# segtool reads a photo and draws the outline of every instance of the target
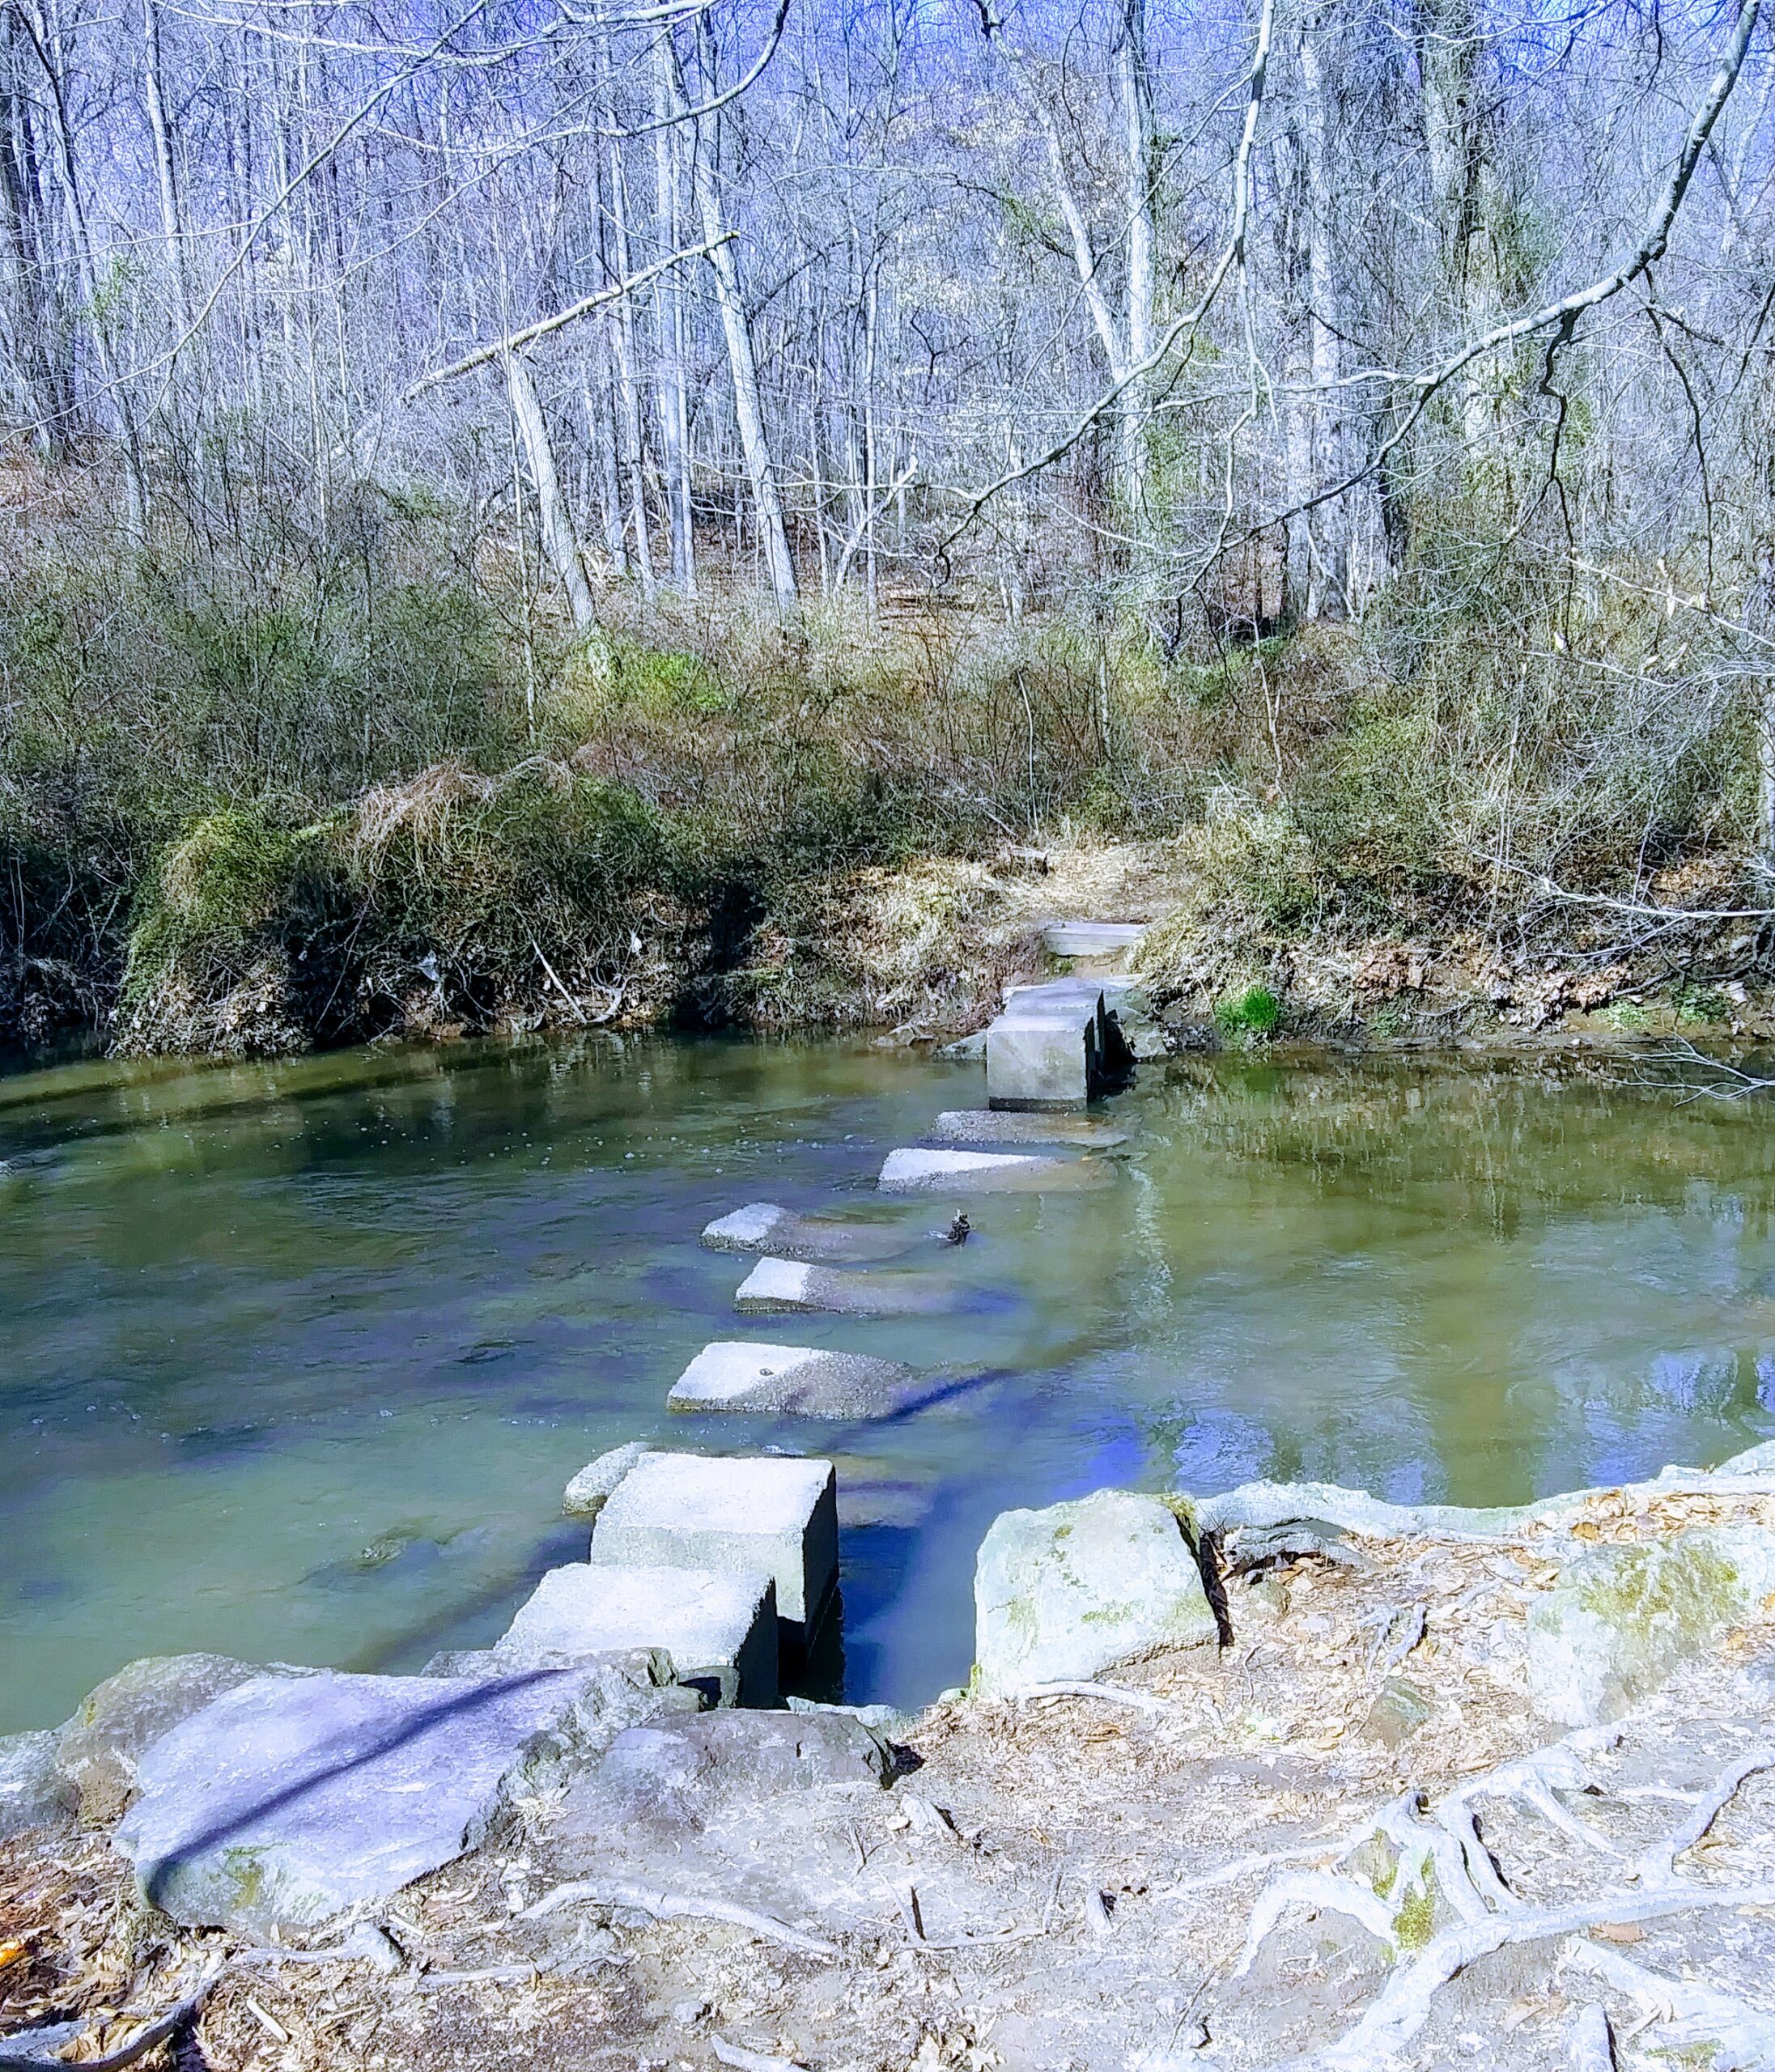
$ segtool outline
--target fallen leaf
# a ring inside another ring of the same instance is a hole
[[[1637,1923],[1607,1923],[1590,1931],[1599,1938],[1613,1944],[1624,1945],[1637,1943],[1645,1939],[1645,1930]]]

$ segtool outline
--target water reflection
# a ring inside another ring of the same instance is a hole
[[[870,1189],[881,1154],[943,1108],[978,1098],[977,1071],[873,1049],[587,1038],[574,1043],[350,1054],[253,1068],[71,1066],[0,1080],[0,1312],[6,1354],[0,1388],[0,1730],[47,1722],[130,1655],[204,1645],[256,1657],[399,1668],[497,1633],[529,1579],[579,1548],[557,1509],[562,1484],[592,1453],[631,1437],[836,1454],[847,1498],[846,1674],[852,1696],[916,1699],[966,1672],[973,1550],[994,1512],[1115,1483],[1211,1489],[1262,1474],[1357,1482],[1395,1497],[1488,1503],[1727,1454],[1775,1424],[1775,1135],[1759,1108],[1695,1104],[1548,1068],[1196,1060],[1154,1072],[1116,1105],[1137,1127],[1109,1191],[979,1202],[966,1248],[938,1256],[950,1203],[882,1201]],[[704,1221],[759,1197],[903,1225],[918,1264],[964,1276],[979,1301],[963,1315],[741,1323],[730,1306],[746,1263],[696,1245]],[[955,1369],[973,1384],[879,1428],[665,1416],[666,1387],[707,1338],[745,1334],[826,1344]]]

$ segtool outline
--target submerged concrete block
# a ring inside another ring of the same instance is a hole
[[[735,1306],[742,1314],[816,1313],[860,1316],[888,1316],[941,1313],[964,1305],[967,1291],[941,1279],[909,1274],[875,1275],[767,1257],[762,1259],[736,1293]]]
[[[975,1152],[966,1150],[901,1149],[891,1151],[883,1165],[878,1182],[880,1191],[893,1194],[1034,1191],[1089,1187],[1105,1183],[1114,1177],[1114,1168],[1098,1162],[1026,1153]]]
[[[772,1203],[752,1203],[707,1225],[702,1233],[702,1244],[712,1250],[771,1254],[779,1258],[845,1263],[890,1258],[907,1251],[913,1241],[907,1233],[890,1228],[845,1224],[830,1219],[805,1216]]]
[[[915,1395],[916,1383],[911,1370],[898,1363],[862,1356],[799,1347],[723,1340],[709,1344],[693,1360],[667,1397],[669,1409],[686,1412],[744,1412],[839,1419],[881,1416],[900,1408]]]
[[[936,1143],[954,1145],[1056,1144],[1110,1149],[1127,1143],[1130,1132],[1093,1118],[1059,1113],[970,1109],[941,1112],[928,1135]]]
[[[707,1688],[719,1705],[772,1705],[779,1695],[775,1582],[764,1570],[703,1570],[677,1565],[567,1565],[546,1573],[490,1654],[488,1667],[499,1675],[565,1666],[597,1654],[636,1649],[660,1649],[669,1654],[679,1681]]]
[[[728,1458],[674,1453],[654,1456],[633,1469],[609,1499],[595,1527],[591,1548],[592,1564],[677,1566],[741,1576],[769,1573],[775,1582],[778,1611],[792,1641],[806,1641],[817,1627],[837,1584],[838,1543],[834,1472],[830,1462],[771,1457]]]

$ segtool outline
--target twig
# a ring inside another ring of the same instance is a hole
[[[772,1916],[713,1897],[682,1894],[627,1883],[592,1879],[563,1883],[519,1913],[516,1917],[524,1921],[541,1918],[568,1904],[586,1900],[613,1908],[630,1908],[660,1919],[701,1918],[725,1922],[805,1954],[833,1958],[839,1953],[836,1945],[800,1930]]]
[[[730,2043],[717,2035],[710,2037],[711,2048],[718,2061],[736,2069],[736,2072],[803,2072],[803,2069],[796,2061],[776,2055],[756,2053]]]
[[[1149,1694],[1100,1683],[1087,1682],[1052,1682],[1025,1687],[1013,1695],[1018,1700],[1069,1696],[1093,1699],[1156,1715],[1167,1714],[1172,1709],[1166,1704]]]

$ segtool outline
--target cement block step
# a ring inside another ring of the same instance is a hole
[[[1144,923],[1119,923],[1085,920],[1052,922],[1042,929],[1042,945],[1050,955],[1063,957],[1106,957],[1132,948],[1142,939],[1150,924]]]
[[[892,1258],[907,1252],[915,1241],[914,1234],[892,1227],[845,1224],[834,1219],[807,1216],[770,1202],[751,1203],[706,1225],[700,1242],[709,1249],[740,1252],[768,1253],[780,1258],[819,1262],[856,1263]]]
[[[826,1419],[867,1419],[890,1415],[915,1401],[921,1392],[911,1369],[890,1361],[805,1347],[720,1340],[707,1346],[692,1361],[667,1397],[669,1410],[695,1414],[725,1412],[796,1416]]]
[[[1093,1117],[1034,1110],[1003,1110],[966,1109],[940,1112],[928,1135],[936,1143],[961,1146],[1021,1144],[1061,1145],[1109,1149],[1128,1142],[1130,1132]]]
[[[608,1498],[594,1526],[590,1552],[592,1564],[703,1569],[742,1578],[767,1573],[775,1582],[778,1612],[791,1642],[808,1645],[837,1588],[838,1543],[834,1473],[830,1461],[775,1457],[721,1458],[666,1452],[646,1458],[626,1475]]]
[[[735,1294],[735,1307],[743,1314],[824,1314],[873,1317],[941,1314],[969,1306],[970,1291],[937,1276],[902,1272],[873,1274],[770,1257],[762,1258]]]
[[[490,1653],[490,1667],[502,1672],[550,1668],[609,1650],[643,1647],[663,1649],[670,1654],[680,1682],[703,1686],[720,1705],[773,1705],[779,1697],[776,1595],[773,1578],[766,1569],[699,1569],[675,1564],[619,1565],[567,1565],[546,1573]]]
[[[958,1195],[986,1192],[1035,1192],[1087,1189],[1109,1183],[1115,1176],[1115,1167],[1102,1161],[1025,1153],[978,1152],[958,1149],[897,1149],[888,1154],[877,1182],[879,1191],[890,1194],[930,1193]]]

